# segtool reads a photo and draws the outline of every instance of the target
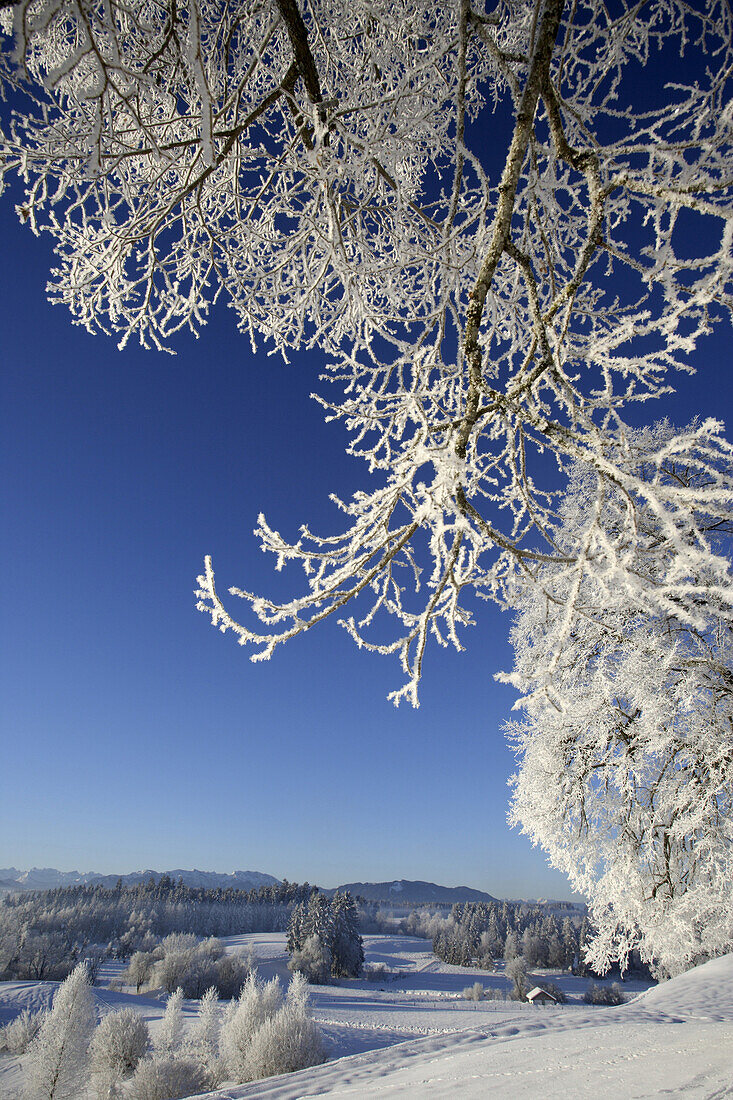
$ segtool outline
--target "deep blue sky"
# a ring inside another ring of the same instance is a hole
[[[272,592],[272,566],[251,534],[259,510],[289,536],[304,522],[334,530],[340,518],[326,496],[359,488],[363,472],[356,460],[344,459],[342,428],[324,424],[319,406],[307,399],[319,366],[316,356],[296,357],[292,366],[252,352],[223,308],[199,340],[182,337],[177,358],[131,348],[120,354],[112,340],[72,327],[68,314],[44,299],[51,244],[19,226],[7,197],[0,203],[2,364],[3,628],[1,657],[3,746],[0,770],[0,866],[41,866],[120,873],[142,868],[254,869],[329,886],[355,879],[419,878],[483,888],[498,896],[570,896],[564,878],[546,867],[543,855],[506,826],[507,780],[514,764],[500,732],[515,693],[494,683],[493,672],[509,665],[506,616],[487,606],[467,638],[469,652],[430,651],[419,711],[387,704],[386,694],[402,682],[396,661],[359,652],[334,623],[294,641],[266,664],[253,665],[232,638],[217,633],[194,607],[192,590],[205,553],[212,552],[222,592],[231,583]],[[666,410],[684,423],[696,412],[725,418],[732,404],[729,332],[723,332],[700,354],[698,378],[681,378],[679,398],[646,414],[652,418]]]

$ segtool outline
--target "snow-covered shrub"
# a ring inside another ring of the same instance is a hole
[[[199,937],[191,933],[176,933],[174,932],[164,937],[160,942],[159,947],[163,955],[174,954],[182,954],[188,951],[193,951],[197,949],[200,943]]]
[[[314,1065],[321,1064],[326,1058],[320,1031],[308,1013],[307,982],[302,974],[295,974],[290,984],[285,1003],[275,1015],[266,1020],[253,1037],[248,1053],[248,1077],[253,1080],[284,1073],[288,1073]]]
[[[494,1001],[507,1001],[507,993],[504,989],[492,987],[484,987],[484,999]]]
[[[96,1021],[91,989],[85,964],[79,964],[55,993],[52,1009],[44,1015],[41,1025],[25,1056],[26,1097],[31,1100],[75,1100],[86,1083],[88,1063],[88,1049]]]
[[[481,1001],[485,999],[485,989],[481,982],[476,982],[471,986],[465,987],[463,991],[463,997],[468,1000],[475,1001]]]
[[[221,997],[227,999],[238,995],[251,968],[240,956],[226,955],[223,943],[214,937],[199,941],[194,935],[178,933],[167,936],[155,950],[146,973],[145,968],[146,958],[141,958],[137,963],[134,955],[124,976],[129,981],[140,982],[156,988],[161,986],[168,994],[181,987],[185,998],[199,999],[208,988],[215,986]]]
[[[148,1047],[149,1039],[147,1024],[140,1013],[131,1008],[124,1008],[109,1014],[103,1018],[93,1034],[90,1050],[92,1072],[98,1081],[100,1095],[107,1096],[115,1082],[132,1074],[141,1058],[145,1055]]]
[[[307,937],[301,948],[294,950],[288,964],[289,969],[295,973],[299,972],[304,974],[308,981],[314,984],[327,984],[331,975],[332,961],[331,952],[319,935],[315,934]]]
[[[239,1083],[250,1079],[249,1051],[255,1035],[265,1022],[277,1013],[282,1005],[282,992],[279,981],[275,978],[264,985],[253,972],[248,978],[237,1001],[228,1006],[222,1028],[220,1047],[226,1075]]]
[[[148,983],[155,959],[151,951],[135,951],[130,959],[127,968],[121,973],[119,981],[123,984],[134,985],[138,993],[142,986]]]
[[[0,1051],[4,1050],[16,1055],[25,1053],[38,1032],[45,1016],[45,1010],[34,1012],[25,1009],[16,1017],[0,1030]]]
[[[219,1047],[222,1022],[222,1014],[216,989],[212,987],[207,990],[200,1002],[197,1016],[189,1029],[184,1046],[184,1051],[187,1056],[193,1058],[204,1067],[213,1081],[217,1078],[219,1067]]]
[[[244,984],[253,968],[248,961],[244,960],[240,955],[226,954],[215,961],[215,979],[214,984],[221,998],[226,1000],[238,997]]]
[[[153,1039],[153,1048],[158,1055],[175,1053],[180,1047],[183,1039],[182,990],[179,988],[168,997],[165,1011]]]
[[[210,936],[198,944],[197,951],[216,961],[226,955],[226,949],[224,943],[218,937]]]
[[[155,1055],[140,1061],[130,1082],[126,1100],[174,1100],[210,1090],[212,1083],[204,1068],[192,1058],[170,1054],[166,1055]]]
[[[585,1003],[597,1005],[607,1005],[614,1006],[624,1004],[626,999],[617,982],[613,982],[610,986],[597,985],[591,980],[583,998]]]
[[[183,952],[173,952],[165,955],[155,963],[150,974],[149,983],[154,989],[159,987],[172,994],[177,988],[183,988],[194,964],[194,953],[192,950]]]

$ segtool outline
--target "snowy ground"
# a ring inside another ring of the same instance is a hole
[[[325,1035],[330,1060],[319,1068],[206,1094],[213,1100],[252,1097],[285,1100],[315,1096],[346,1097],[483,1097],[489,1094],[509,1098],[535,1096],[574,1098],[686,1096],[710,1099],[733,1095],[733,956],[727,956],[647,992],[645,983],[627,983],[625,992],[635,999],[620,1008],[587,1007],[580,1001],[588,980],[547,973],[571,998],[567,1007],[540,1008],[509,1002],[468,1002],[459,996],[464,987],[479,979],[487,987],[509,988],[503,972],[490,973],[449,966],[434,958],[426,941],[402,936],[365,936],[367,963],[382,962],[403,977],[386,982],[345,981],[311,990],[313,1012]],[[229,938],[228,950],[254,954],[261,976],[288,979],[283,934],[260,934]],[[102,987],[95,990],[100,1013],[129,1003],[139,1009],[154,1030],[164,1008],[164,1001],[112,991],[106,986],[115,975],[113,965],[106,967]],[[38,1007],[54,990],[54,983],[6,983],[0,986],[0,1023],[23,1007]],[[22,1082],[21,1063],[15,1058],[0,1054],[0,1098],[15,1096]],[[194,1015],[197,1002],[186,1002],[186,1014]]]

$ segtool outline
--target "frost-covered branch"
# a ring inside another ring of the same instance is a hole
[[[198,606],[260,657],[334,613],[359,645],[399,656],[406,682],[392,697],[416,702],[427,640],[459,647],[477,595],[504,602],[516,583],[557,567],[571,591],[591,573],[604,585],[610,559],[616,585],[656,615],[680,600],[689,626],[699,622],[679,537],[665,582],[637,572],[634,550],[640,516],[651,509],[666,537],[687,527],[703,558],[706,551],[688,490],[679,482],[629,473],[625,408],[668,391],[715,324],[728,323],[733,299],[732,119],[733,21],[729,0],[624,2],[540,0],[435,3],[424,0],[278,0],[224,4],[219,0],[23,0],[0,8],[0,79],[13,108],[0,139],[0,187],[17,176],[26,190],[17,210],[33,231],[51,233],[58,257],[48,290],[84,327],[167,349],[180,329],[198,330],[219,298],[228,301],[253,345],[264,341],[291,359],[302,348],[320,349],[326,364],[318,398],[329,419],[341,419],[350,434],[349,453],[366,462],[365,483],[341,508],[344,529],[324,536],[305,528],[291,541],[261,520],[256,535],[279,562],[304,566],[306,586],[282,604],[235,587],[244,604],[241,618],[216,590],[210,562],[199,586]],[[596,472],[583,535],[558,545],[558,477],[580,460]],[[624,500],[623,539],[609,540],[600,521],[609,498]],[[665,86],[644,76],[647,63],[661,58],[675,78]],[[719,427],[700,426],[700,453],[724,447]]]

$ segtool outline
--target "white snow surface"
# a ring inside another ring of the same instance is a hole
[[[365,993],[356,996],[356,982],[312,989],[313,1012],[336,1050],[339,1045],[338,1028],[385,1030],[382,1048],[333,1058],[323,1066],[200,1095],[196,1100],[241,1100],[255,1097],[270,1100],[296,1100],[313,1096],[336,1097],[483,1098],[487,1095],[514,1098],[540,1095],[561,1100],[679,1096],[712,1100],[733,1095],[733,954],[720,958],[637,996],[619,1008],[572,1005],[543,1008],[502,1002],[469,1002],[455,999],[457,991],[477,978],[487,985],[502,984],[502,976],[446,966],[433,958],[427,942],[403,937],[366,937],[367,961],[378,961],[379,955],[405,972],[405,979]],[[269,940],[267,972],[276,973],[283,961],[277,950],[277,937],[262,937]],[[557,983],[579,991],[577,980],[568,978]],[[424,1037],[408,1039],[409,1030],[422,1031]],[[401,1028],[407,1041],[394,1042]],[[633,983],[626,983],[627,994],[634,991]]]
[[[534,1097],[591,1100],[679,1096],[712,1100],[733,1096],[733,954],[720,958],[659,986],[630,981],[624,984],[629,1003],[617,1008],[584,1005],[580,999],[589,981],[550,971],[536,975],[559,984],[571,1001],[565,1006],[540,1007],[503,1001],[468,1002],[461,996],[462,989],[479,979],[485,987],[508,988],[502,969],[492,973],[449,966],[434,958],[428,941],[395,935],[364,937],[367,963],[384,962],[393,973],[392,980],[375,983],[351,980],[310,989],[313,1014],[324,1034],[329,1060],[322,1066],[245,1085],[231,1085],[200,1096],[196,1100],[297,1100],[308,1097],[396,1097],[423,1098]],[[261,977],[289,979],[283,934],[265,933],[228,938],[230,952],[253,952]],[[109,980],[119,976],[121,963],[108,963],[95,996],[99,1015],[124,1005],[138,1008],[155,1031],[164,1009],[164,999],[105,989]],[[17,982],[0,984],[0,1024],[24,1008],[42,1007],[57,988],[57,983]],[[23,1084],[21,1059],[0,1054],[0,1098],[17,1097]],[[184,1018],[195,1016],[197,1001],[185,1001]]]

